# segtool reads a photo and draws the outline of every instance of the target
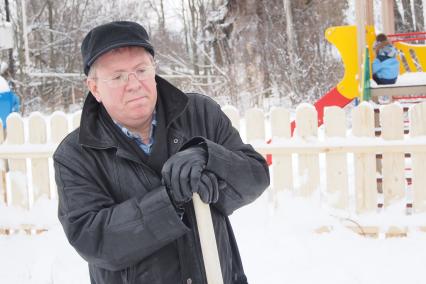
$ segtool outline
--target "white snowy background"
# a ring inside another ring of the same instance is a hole
[[[256,202],[239,210],[232,215],[231,219],[239,245],[249,283],[262,284],[266,283],[307,284],[317,283],[338,284],[367,283],[376,284],[425,283],[424,257],[426,253],[426,233],[413,231],[405,238],[368,238],[357,235],[345,228],[343,223],[329,215],[314,202],[287,194],[279,195],[280,206],[274,211],[265,192]],[[31,283],[44,284],[57,283],[62,284],[81,283],[90,283],[86,264],[68,243],[60,226],[56,220],[56,202],[44,200],[32,209],[52,227],[47,233],[34,236],[22,235],[0,236],[0,283]],[[18,220],[21,215],[9,211],[1,204],[0,209],[1,222]],[[334,229],[329,233],[318,234],[313,232],[318,226],[325,223],[333,225]]]

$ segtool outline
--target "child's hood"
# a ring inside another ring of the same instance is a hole
[[[396,57],[397,51],[395,47],[390,44],[387,45],[378,50],[377,56],[386,57],[391,58]]]

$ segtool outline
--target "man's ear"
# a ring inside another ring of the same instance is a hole
[[[98,91],[97,84],[97,82],[95,80],[91,79],[87,79],[86,82],[86,84],[88,88],[91,93],[100,104],[101,102],[101,97]]]

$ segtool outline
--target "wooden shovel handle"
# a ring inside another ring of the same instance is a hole
[[[197,224],[199,234],[205,269],[206,270],[207,282],[209,284],[223,284],[223,280],[219,257],[218,252],[214,230],[211,214],[210,207],[209,205],[202,202],[198,194],[199,193],[193,193],[193,201]]]

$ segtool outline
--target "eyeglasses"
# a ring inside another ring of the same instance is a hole
[[[146,67],[141,67],[132,72],[120,72],[115,74],[112,78],[108,79],[92,78],[94,79],[98,79],[106,83],[108,86],[113,87],[121,87],[125,86],[128,82],[130,78],[130,75],[133,74],[137,80],[142,81],[152,78],[155,73],[155,66],[144,66]]]

